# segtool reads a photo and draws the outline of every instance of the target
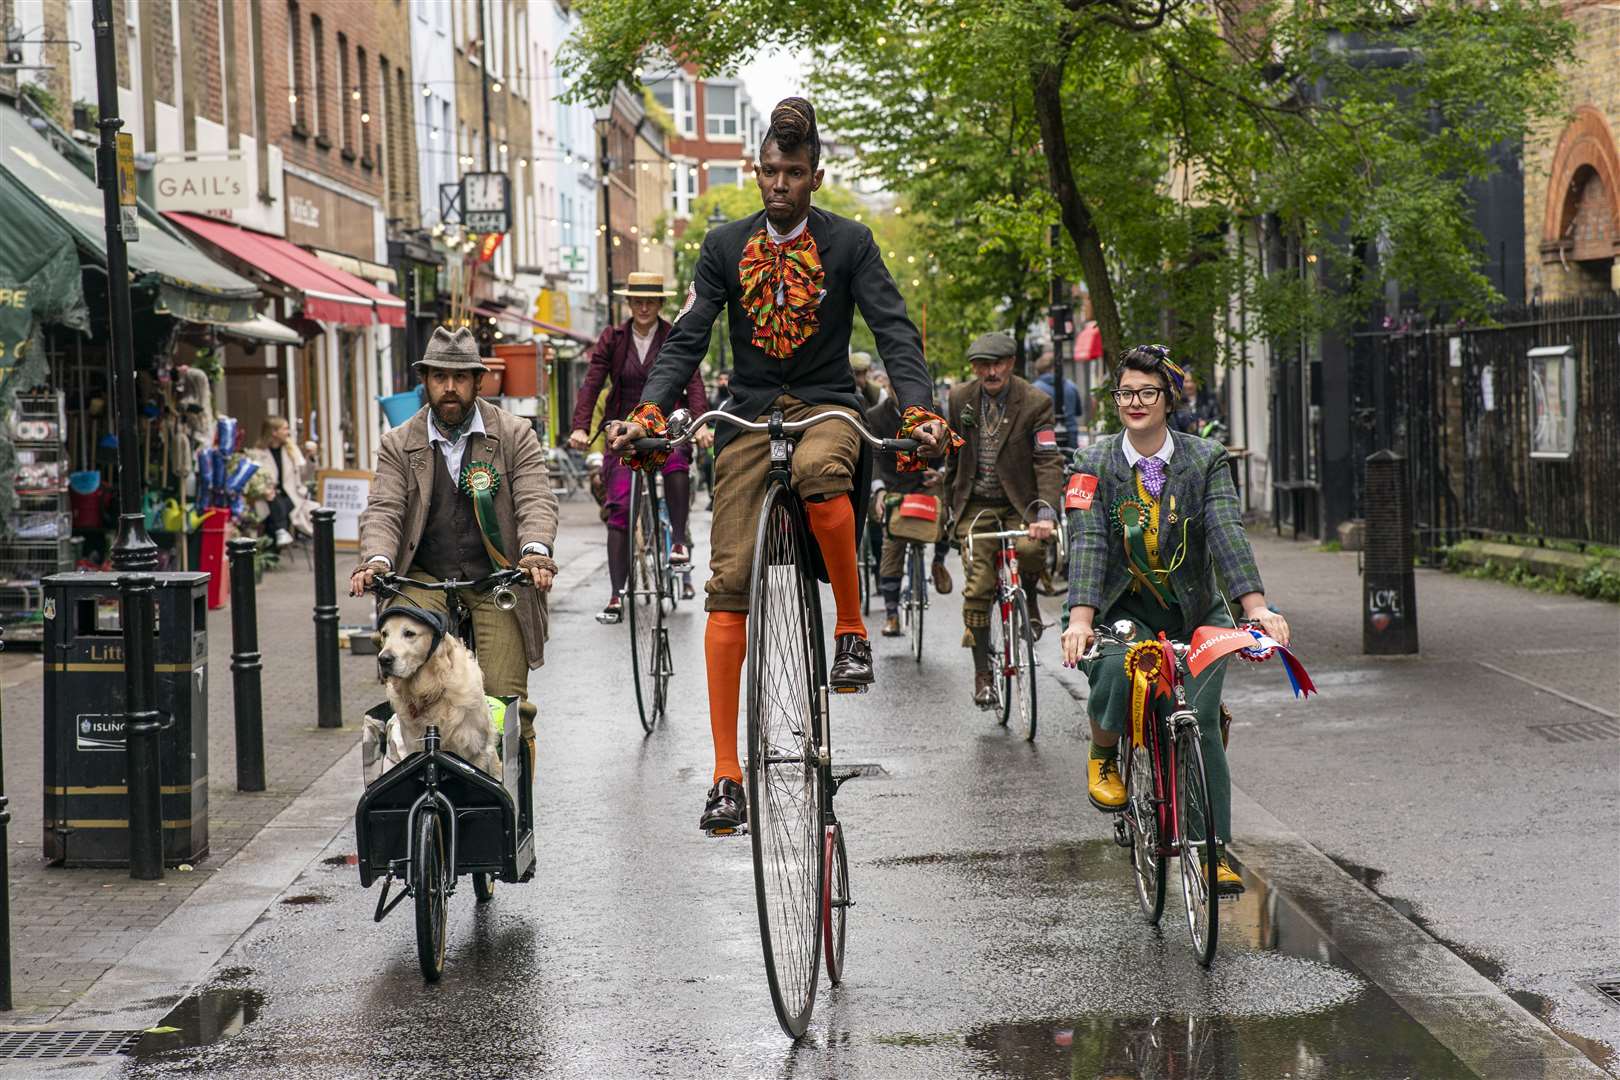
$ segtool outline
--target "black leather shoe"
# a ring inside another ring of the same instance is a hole
[[[722,778],[714,784],[708,792],[705,810],[700,820],[700,828],[706,833],[712,835],[731,835],[747,822],[746,793],[741,784],[728,778]]]
[[[830,684],[834,690],[859,690],[871,685],[874,680],[871,647],[867,639],[857,634],[844,634],[837,637],[835,660],[830,673]]]

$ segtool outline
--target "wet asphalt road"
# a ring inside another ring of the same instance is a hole
[[[599,531],[575,527],[565,540],[594,547],[556,594],[547,664],[531,684],[541,712],[537,878],[527,885],[499,885],[494,903],[476,908],[468,884],[452,900],[446,977],[427,987],[416,967],[409,905],[377,925],[370,920],[376,893],[359,887],[347,828],[167,1022],[177,1033],[145,1039],[125,1075],[567,1077],[736,1075],[950,1077],[1446,1077],[1471,1075],[1448,1051],[1340,959],[1285,897],[1253,883],[1244,899],[1224,905],[1220,953],[1210,973],[1193,963],[1173,876],[1162,929],[1145,927],[1137,912],[1126,861],[1106,821],[1085,804],[1081,709],[1055,677],[1056,634],[1042,642],[1041,737],[1031,746],[971,706],[969,653],[960,647],[959,594],[933,598],[923,664],[912,662],[904,639],[876,641],[879,683],[869,695],[834,700],[835,757],[879,768],[844,785],[837,804],[847,832],[853,888],[844,986],[822,986],[809,1036],[792,1047],[773,1017],[760,956],[748,841],[704,838],[695,827],[711,765],[703,684],[701,603],[684,604],[672,618],[674,708],[666,725],[645,739],[634,716],[626,627],[601,627],[589,618],[605,598]]]

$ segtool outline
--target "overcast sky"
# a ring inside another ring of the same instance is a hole
[[[785,97],[806,93],[806,69],[801,57],[795,53],[774,47],[769,51],[758,55],[740,68],[739,73],[745,83],[756,110],[768,122],[770,111],[776,103]]]

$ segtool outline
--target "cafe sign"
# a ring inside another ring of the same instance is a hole
[[[248,163],[239,153],[227,158],[217,154],[202,158],[195,155],[174,154],[158,156],[154,164],[155,206],[161,211],[188,211],[205,213],[249,209],[252,187],[248,173]]]

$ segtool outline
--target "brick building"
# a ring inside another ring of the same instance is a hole
[[[415,218],[416,182],[408,26],[400,4],[358,4],[343,0],[114,0],[121,114],[137,148],[141,192],[222,261],[248,276],[274,299],[269,315],[292,328],[299,344],[189,343],[187,348],[216,348],[224,356],[225,378],[215,388],[216,405],[254,434],[265,414],[278,413],[292,419],[298,438],[318,443],[318,462],[325,467],[368,467],[380,423],[375,398],[393,386],[393,327],[402,324],[402,305],[388,294],[398,279],[388,264],[388,221]],[[93,129],[97,95],[91,0],[0,0],[0,23],[55,43],[28,47],[24,62],[44,69],[23,75],[47,91],[58,122],[82,130]]]
[[[677,167],[671,170],[672,210],[678,226],[690,216],[692,202],[714,185],[741,186],[751,180],[754,157],[768,117],[769,104],[762,117],[740,80],[732,78],[701,78],[692,64],[650,73],[645,81],[655,100],[672,116],[675,134],[668,140],[668,151]]]
[[[1526,284],[1530,295],[1547,301],[1620,292],[1620,71],[1620,6],[1600,0],[1567,3],[1564,10],[1579,31],[1574,55],[1562,73],[1569,113],[1534,130],[1524,147],[1525,175],[1524,224],[1527,257]]]

